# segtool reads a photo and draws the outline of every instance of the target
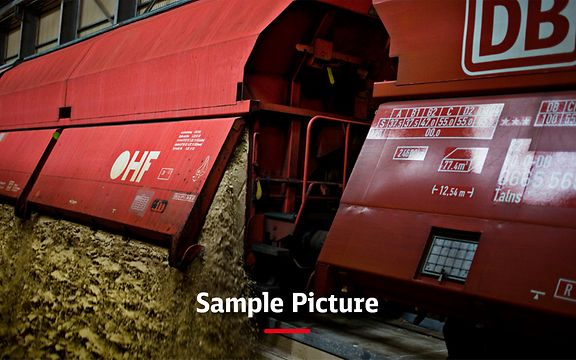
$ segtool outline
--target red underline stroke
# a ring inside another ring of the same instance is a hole
[[[264,334],[308,334],[312,331],[311,330],[310,328],[268,328],[264,329]]]

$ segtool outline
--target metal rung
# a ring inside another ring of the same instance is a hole
[[[272,212],[268,212],[264,214],[267,218],[284,221],[293,222],[294,222],[296,218],[296,214],[292,213]]]
[[[255,253],[259,253],[277,257],[285,257],[289,256],[290,251],[288,249],[274,246],[266,244],[253,244],[252,249]]]

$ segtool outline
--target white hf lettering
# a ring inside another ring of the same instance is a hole
[[[125,181],[130,174],[133,174],[129,179],[130,182],[140,182],[143,176],[150,168],[152,160],[158,159],[160,155],[161,151],[144,151],[140,157],[140,151],[135,151],[133,155],[127,149],[117,157],[110,171],[110,178],[114,180],[122,176],[121,180]]]

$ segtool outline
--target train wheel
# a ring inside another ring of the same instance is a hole
[[[484,358],[488,357],[486,345],[486,332],[484,328],[474,322],[452,318],[449,318],[445,323],[443,330],[445,340],[448,353],[448,359],[465,359]]]

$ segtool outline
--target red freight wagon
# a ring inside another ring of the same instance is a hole
[[[316,271],[318,289],[325,292],[345,288],[348,292],[375,293],[386,299],[412,306],[423,314],[429,312],[448,317],[445,333],[450,356],[575,356],[570,343],[576,321],[576,230],[576,49],[576,1],[506,1],[478,0],[433,2],[375,0],[375,6],[391,37],[391,56],[399,56],[398,79],[375,84],[374,96],[384,102],[378,109],[320,255]]]
[[[251,244],[263,250],[267,229],[276,226],[276,218],[290,219],[284,228],[290,234],[296,226],[295,219],[305,200],[300,196],[305,172],[311,186],[331,186],[330,194],[321,197],[309,196],[310,211],[323,217],[322,230],[327,230],[345,181],[369,125],[367,116],[371,108],[369,97],[374,82],[393,78],[393,62],[386,55],[386,33],[378,18],[370,13],[371,1],[317,1],[206,0],[186,2],[172,10],[126,24],[46,54],[0,69],[0,130],[5,131],[0,139],[0,195],[17,202],[20,216],[33,209],[124,232],[170,247],[170,265],[185,266],[199,251],[198,234],[232,152],[245,129],[250,143],[247,213],[247,263],[256,261]],[[319,227],[308,215],[300,217],[303,231]]]
[[[420,310],[490,322],[505,320],[514,321],[516,316],[540,318],[539,323],[558,318],[575,318],[576,312],[572,284],[576,283],[576,247],[576,201],[575,92],[559,92],[545,94],[466,98],[387,103],[380,106],[354,169],[320,256],[319,272],[339,273],[334,281],[358,291],[373,291],[387,298],[418,306]],[[329,283],[328,278],[321,278],[320,285]]]

